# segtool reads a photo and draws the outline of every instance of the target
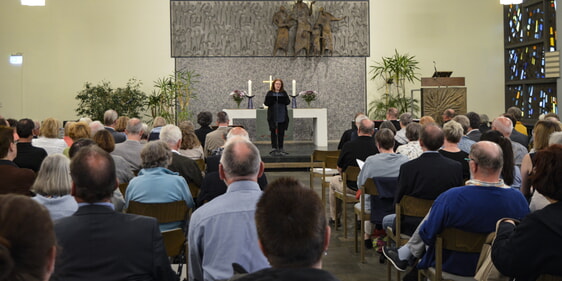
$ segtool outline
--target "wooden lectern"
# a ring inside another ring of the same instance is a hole
[[[422,116],[428,115],[434,118],[436,122],[443,124],[442,115],[443,111],[449,108],[454,109],[457,114],[466,114],[467,110],[467,90],[465,86],[465,77],[429,77],[427,78],[421,78],[421,98]]]

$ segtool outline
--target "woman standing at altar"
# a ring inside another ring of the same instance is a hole
[[[290,104],[290,99],[287,93],[284,89],[282,80],[278,78],[272,82],[269,92],[267,92],[264,104],[268,107],[267,118],[271,135],[271,142],[273,150],[269,154],[288,154],[283,149],[284,132],[288,129],[289,120],[287,108],[287,105]]]

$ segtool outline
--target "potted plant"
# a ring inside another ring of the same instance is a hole
[[[177,71],[173,74],[157,79],[154,83],[155,90],[153,92],[148,98],[147,104],[150,110],[151,117],[162,116],[169,124],[174,124],[178,121],[188,120],[190,113],[188,109],[189,103],[192,99],[197,98],[195,85],[199,82],[197,79],[200,75],[194,71],[186,70]]]
[[[385,117],[386,110],[391,107],[396,107],[400,112],[417,111],[419,110],[418,101],[406,97],[406,82],[412,83],[417,80],[419,81],[419,74],[415,72],[419,69],[418,62],[415,57],[407,54],[400,54],[395,48],[395,54],[390,57],[382,57],[382,61],[378,62],[371,66],[370,72],[372,75],[371,80],[380,79],[384,81],[385,93],[379,99],[372,101],[369,105],[369,115],[375,119],[381,119]]]

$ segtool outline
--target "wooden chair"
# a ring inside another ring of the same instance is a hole
[[[335,173],[331,173],[325,174],[325,175],[322,180],[321,191],[321,196],[324,206],[326,206],[326,189],[329,188],[331,179],[333,176],[337,174],[337,162],[339,157],[337,156],[327,156],[325,162],[324,161],[326,170],[331,171],[336,171]]]
[[[422,280],[422,275],[433,281],[450,280],[468,281],[474,279],[473,277],[461,276],[456,275],[445,272],[442,271],[443,255],[443,249],[447,250],[468,253],[480,253],[489,233],[479,233],[463,231],[456,228],[446,228],[436,237],[435,252],[435,268],[421,269],[418,272],[418,280]]]
[[[322,182],[324,182],[326,178],[326,175],[331,175],[339,173],[336,168],[336,170],[332,169],[328,169],[325,165],[326,157],[330,156],[334,156],[339,157],[339,151],[314,150],[311,155],[310,168],[310,188],[313,189],[314,187],[314,178],[318,177],[322,177]]]
[[[153,217],[157,219],[159,223],[166,223],[180,221],[187,222],[189,209],[185,201],[178,201],[166,203],[143,203],[130,200],[127,211],[129,213]],[[187,249],[186,230],[185,227],[162,232],[164,244],[169,257],[173,257],[179,264],[177,273],[178,279],[180,278],[184,263],[187,268]]]
[[[397,247],[405,245],[410,237],[411,236],[406,235],[401,232],[401,217],[404,216],[418,217],[421,218],[425,217],[429,211],[433,203],[433,200],[422,199],[406,195],[404,195],[399,203],[396,204],[395,209],[396,218],[395,225],[395,232],[390,228],[386,228],[387,235],[390,239],[394,241]],[[389,281],[392,279],[391,276],[392,265],[388,261],[387,266],[387,276]],[[397,271],[396,275],[397,281],[400,281],[400,271]]]
[[[398,178],[396,177],[381,177],[377,178],[368,178],[365,183],[365,184],[360,187],[361,192],[360,207],[354,206],[355,218],[355,251],[358,252],[359,242],[358,236],[362,235],[365,231],[365,221],[371,220],[371,211],[365,210],[365,195],[378,196],[387,199],[392,199],[396,190]],[[360,255],[362,264],[365,262],[365,247],[361,245]],[[361,225],[360,231],[360,235],[358,235],[357,221],[360,220]],[[381,216],[387,215],[391,213],[382,213]],[[374,210],[374,206],[371,205],[371,210]]]
[[[342,200],[342,213],[344,233],[344,238],[347,238],[347,204],[354,204],[360,201],[355,197],[355,194],[351,195],[347,195],[347,181],[357,181],[358,176],[360,172],[360,168],[355,166],[348,166],[342,174],[342,178],[343,192],[337,192],[339,191],[334,192],[336,199]],[[336,231],[338,227],[336,223]]]
[[[204,159],[197,159],[195,160],[199,168],[202,172],[206,171],[206,164]]]
[[[118,187],[119,187],[119,189],[123,196],[124,199],[125,197],[125,193],[128,186],[128,183],[120,183]]]

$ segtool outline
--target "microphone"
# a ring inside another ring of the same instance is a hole
[[[434,69],[436,73],[437,72],[436,63],[437,62],[433,61],[434,65]]]

